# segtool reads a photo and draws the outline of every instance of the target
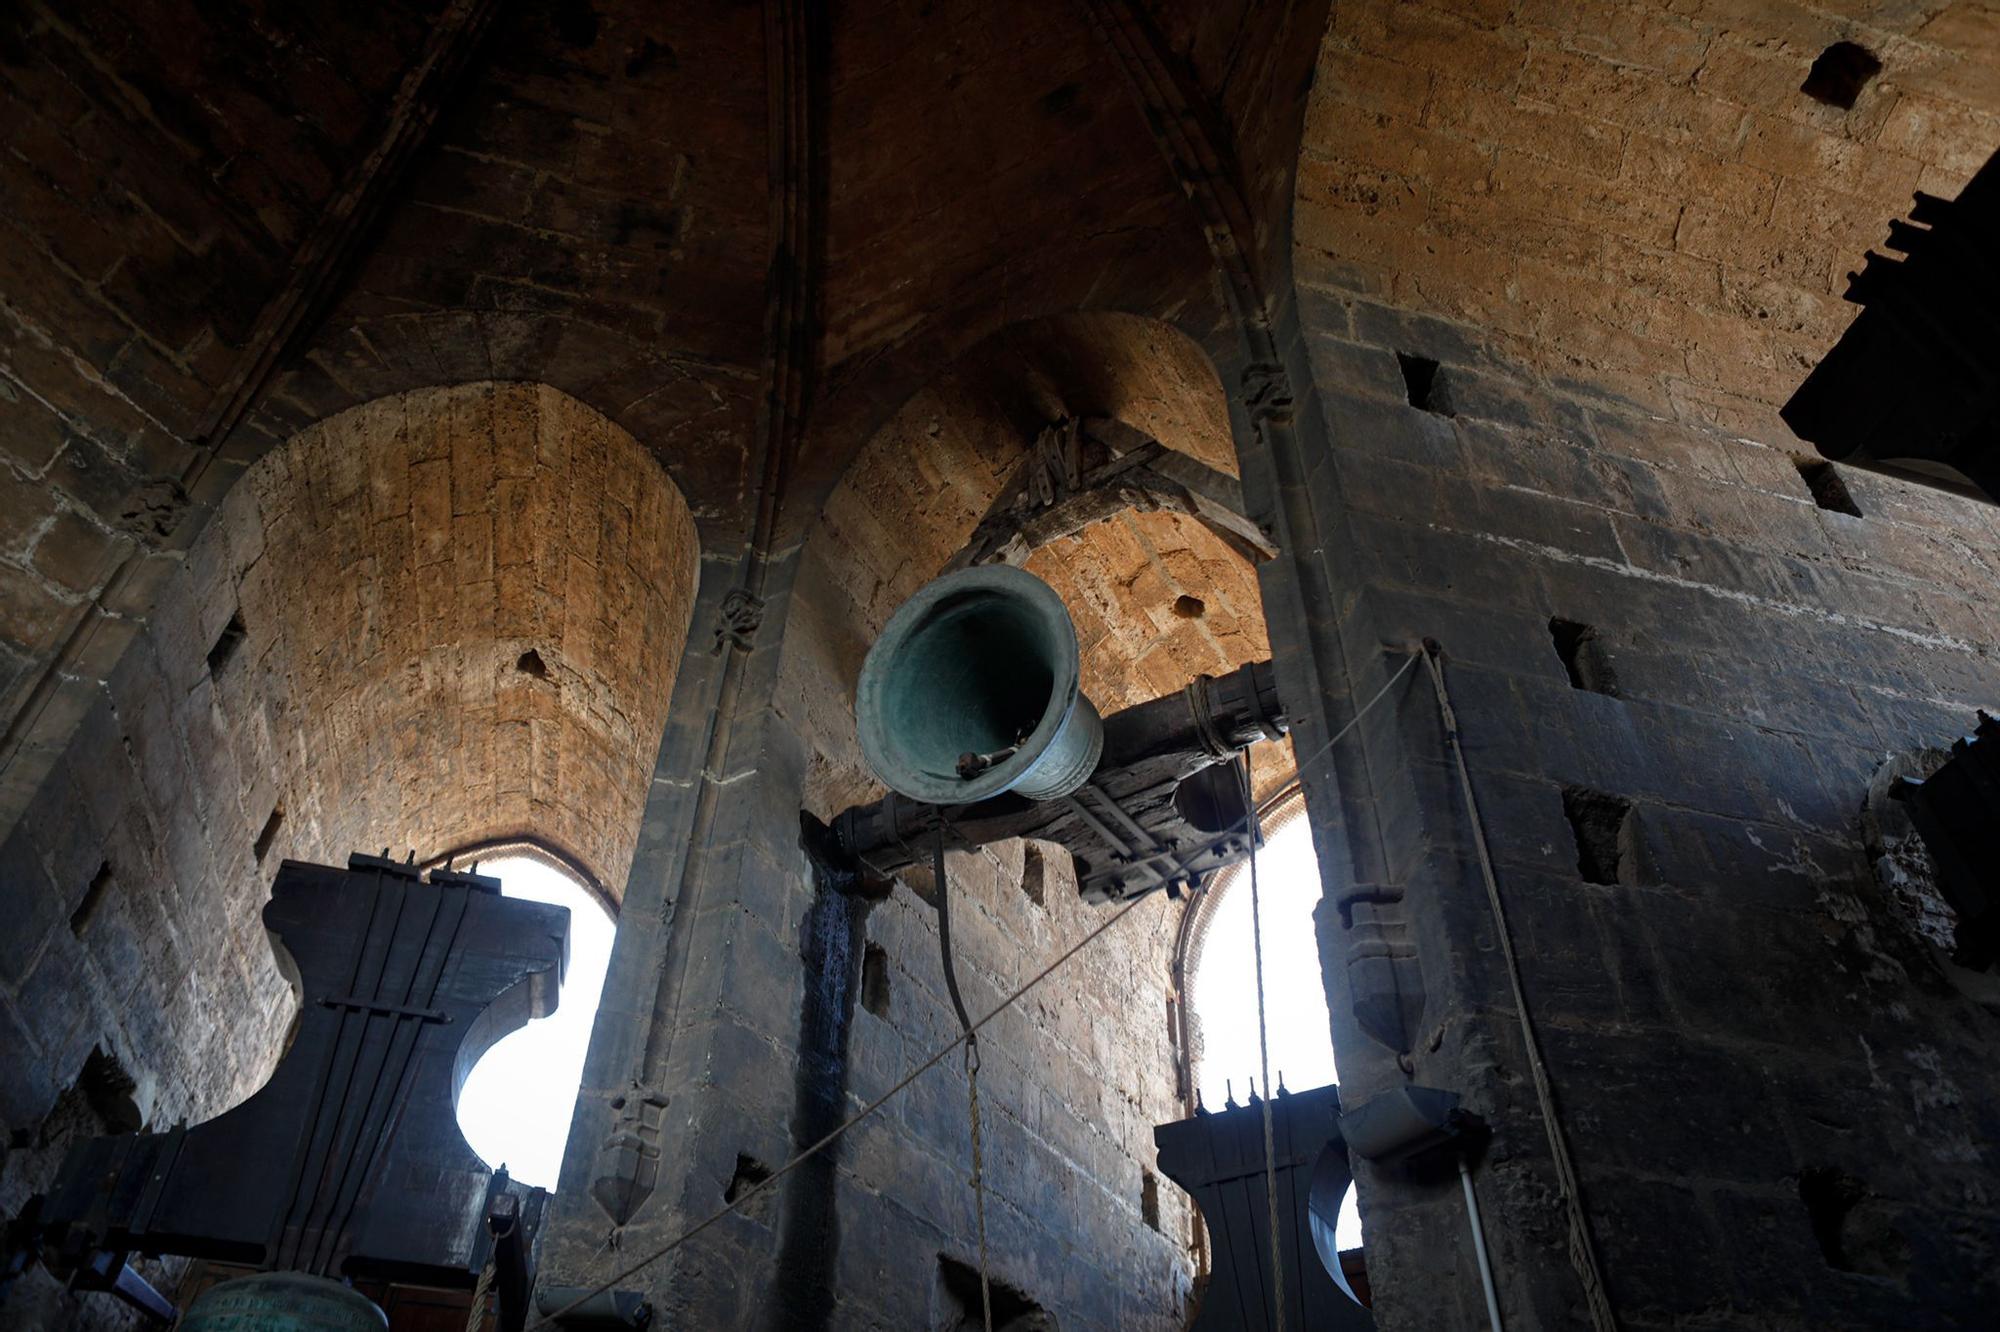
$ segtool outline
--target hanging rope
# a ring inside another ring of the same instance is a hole
[[[495,1264],[490,1260],[484,1267],[475,1286],[465,1325],[465,1332],[481,1332],[486,1321],[488,1296],[495,1277]]]
[[[1246,752],[1238,766],[1244,802],[1246,829],[1250,846],[1249,864],[1260,1062],[1263,1085],[1262,1114],[1273,1302],[1275,1332],[1285,1332],[1285,1313],[1280,1216],[1276,1177],[1273,1114],[1274,1089],[1271,1081],[1261,931],[1261,909],[1257,862],[1259,834],[1249,760]]]
[[[875,1113],[967,1041],[963,1033],[943,1045],[889,1089],[777,1169],[764,1180],[738,1193],[737,1197],[658,1248],[580,1294],[567,1305],[544,1315],[523,1332],[541,1332],[589,1301],[680,1248],[727,1215],[738,1210]],[[1071,959],[1149,899],[1143,895],[1130,900],[971,1025],[975,1034],[1028,994]],[[1212,840],[1212,844],[1236,834],[1233,830]]]
[[[981,1138],[977,1082],[980,1061],[976,1032],[965,1006],[956,977],[950,929],[949,894],[945,855],[946,820],[942,809],[937,809],[933,861],[943,972],[947,990],[963,1032],[965,1070],[967,1077],[972,1163],[971,1184],[975,1195],[982,1311],[985,1332],[993,1332],[991,1296],[986,1235]]]
[[[1580,1190],[1565,1135],[1558,1118],[1551,1084],[1528,1007],[1522,977],[1453,710],[1436,650],[1427,640],[1425,656],[1475,836],[1475,847],[1511,987],[1530,1072],[1549,1143],[1568,1226],[1568,1256],[1582,1283],[1593,1327],[1599,1332],[1615,1332],[1618,1324],[1607,1293],[1582,1205]]]
[[[679,1249],[731,1212],[737,1211],[887,1104],[921,1077],[1146,901],[1148,896],[1134,897],[1046,965],[963,1032],[938,1049],[893,1086],[752,1187],[740,1191],[734,1199],[657,1248],[526,1327],[523,1332],[542,1332],[592,1299]],[[1418,660],[1413,654],[1345,725],[1297,765],[1301,773],[1332,750],[1381,701]],[[1190,848],[1192,856],[1242,834],[1238,824]]]

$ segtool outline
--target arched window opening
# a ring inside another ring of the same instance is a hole
[[[559,859],[531,847],[508,847],[479,862],[478,873],[501,879],[503,895],[568,907],[571,913],[569,959],[556,1010],[501,1039],[475,1063],[458,1094],[457,1111],[461,1131],[474,1151],[493,1168],[505,1166],[515,1181],[555,1190],[616,926],[601,897]]]
[[[1315,848],[1301,794],[1294,787],[1265,803],[1261,819],[1265,843],[1257,855],[1266,1019],[1272,1080],[1290,1091],[1301,1091],[1338,1082],[1313,914],[1322,892]],[[1260,1096],[1266,1092],[1260,1073],[1256,972],[1249,865],[1230,866],[1192,903],[1184,966],[1191,1082],[1206,1108],[1220,1110],[1229,1100],[1247,1103],[1253,1082]],[[1343,1251],[1363,1244],[1358,1210],[1351,1187],[1340,1207],[1336,1240]]]

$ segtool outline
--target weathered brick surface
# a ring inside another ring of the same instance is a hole
[[[252,326],[291,273],[295,252],[374,127],[376,105],[387,98],[441,7],[421,2],[360,22],[338,5],[293,6],[279,16],[205,10],[195,15],[179,4],[25,6],[7,17],[0,108],[10,143],[0,168],[0,488],[13,492],[0,533],[6,592],[0,611],[0,711],[31,749],[59,748],[69,738],[31,693],[76,636],[93,633],[93,603],[115,592],[120,565],[136,548],[161,546],[192,510],[184,488],[204,414],[250,347]],[[0,827],[20,815],[21,801],[0,797]]]
[[[1994,79],[1995,40],[1978,7],[1703,3],[1640,5],[1381,3],[1337,6],[1315,77],[1299,174],[1296,265],[1301,278],[1478,324],[1509,359],[1620,396],[1651,413],[1746,434],[1777,429],[1773,411],[1848,321],[1844,278],[1919,188],[1950,197],[2000,140],[2000,80]],[[1869,46],[1885,66],[1846,112],[1797,91],[1815,56],[1837,39]]]
[[[234,609],[246,636],[214,683],[228,715],[250,721],[278,765],[246,764],[276,780],[289,828],[324,848],[408,846],[425,856],[510,835],[532,835],[573,857],[615,895],[630,854],[644,787],[685,636],[694,576],[693,530],[684,501],[626,434],[566,395],[531,385],[476,385],[393,397],[343,414],[308,431],[250,476],[247,495],[225,506],[212,547],[229,550],[228,571],[200,620],[211,635]]]

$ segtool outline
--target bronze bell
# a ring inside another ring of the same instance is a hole
[[[1096,768],[1103,750],[1102,718],[1080,688],[1080,661],[1076,630],[1059,596],[1036,576],[1010,565],[965,569],[932,580],[896,611],[864,661],[857,688],[856,711],[860,743],[871,769],[890,788],[913,799],[943,806],[969,803],[1012,791],[1035,802],[1057,798],[1081,786]]]

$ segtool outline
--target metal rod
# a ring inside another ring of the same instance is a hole
[[[1484,1238],[1480,1213],[1469,1167],[1463,1155],[1458,1155],[1457,1164],[1464,1192],[1477,1263],[1480,1274],[1492,1332],[1504,1332],[1494,1279]]]

